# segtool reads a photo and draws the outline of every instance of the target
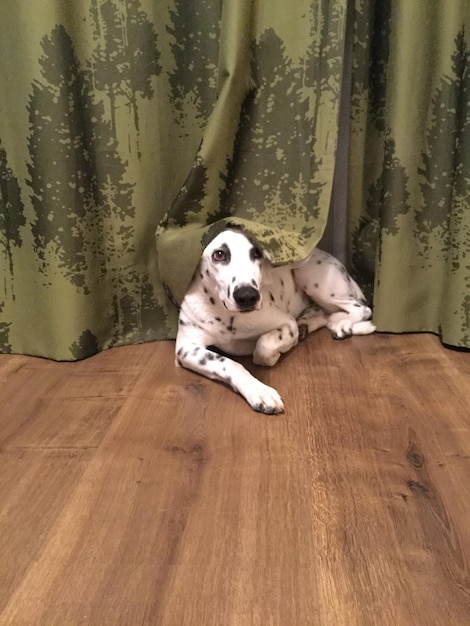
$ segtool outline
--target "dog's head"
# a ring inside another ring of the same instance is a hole
[[[261,288],[263,264],[267,263],[259,247],[248,238],[243,232],[236,230],[224,230],[211,241],[203,251],[200,268],[202,280],[207,283],[227,310],[235,312],[247,312],[261,309]]]

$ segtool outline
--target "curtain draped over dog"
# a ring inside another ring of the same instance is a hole
[[[0,25],[0,350],[64,359],[83,358],[110,346],[175,337],[177,310],[205,242],[228,223],[240,224],[257,239],[275,264],[303,259],[319,241],[327,223],[334,177],[348,180],[348,265],[373,302],[379,331],[435,331],[446,344],[470,348],[470,4],[465,0],[300,0],[292,4],[279,0],[167,0],[43,0],[39,11],[36,0],[4,3]],[[336,166],[341,91],[350,109],[350,122],[341,131],[349,146],[349,172]]]

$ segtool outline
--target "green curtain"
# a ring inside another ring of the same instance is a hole
[[[339,102],[347,11],[347,1],[299,1],[294,7],[282,2],[252,2],[244,0],[237,3],[224,2],[222,8],[218,76],[218,97],[209,118],[194,165],[182,190],[160,226],[157,235],[158,258],[162,279],[177,302],[181,301],[203,247],[207,240],[228,224],[239,224],[258,240],[275,265],[305,258],[318,242],[325,228],[332,187],[338,131]],[[181,83],[187,84],[189,76],[184,72]]]
[[[276,265],[302,258],[320,241],[327,219],[335,167],[340,93],[345,63],[352,56],[349,218],[351,268],[373,297],[379,330],[441,332],[444,342],[469,347],[468,188],[469,119],[468,8],[464,0],[395,0],[299,0],[293,4],[278,0],[168,0],[43,0],[39,12],[36,0],[4,0],[0,32],[0,351],[31,354],[66,360],[86,357],[110,346],[172,338],[176,332],[177,309],[206,240],[228,223],[241,224],[258,239]],[[353,48],[344,52],[347,26],[354,28]]]
[[[355,0],[349,182],[349,211],[350,259],[356,275],[374,301],[374,320],[380,330],[396,332],[428,331],[440,334],[443,342],[453,346],[470,348],[470,2],[466,0]]]
[[[336,145],[346,0],[302,0],[290,6],[282,1],[176,0],[167,4],[150,0],[76,0],[68,2],[44,0],[38,12],[36,0],[24,0],[3,6],[0,33],[1,82],[0,151],[2,284],[0,334],[1,349],[64,359],[81,358],[108,347],[127,343],[175,337],[177,310],[173,302],[181,299],[199,258],[202,237],[212,225],[220,227],[227,216],[246,224],[279,262],[306,255],[321,236],[329,202]]]

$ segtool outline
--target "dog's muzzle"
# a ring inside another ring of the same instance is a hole
[[[242,286],[235,288],[233,294],[233,298],[240,310],[240,311],[245,312],[251,311],[255,308],[258,303],[260,299],[260,292],[255,288],[249,285],[242,285]]]

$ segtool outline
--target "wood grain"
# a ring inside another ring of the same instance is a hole
[[[227,387],[173,367],[173,344],[168,342],[118,348],[79,363],[60,363],[20,356],[0,356],[0,626],[103,625],[225,626],[288,625],[469,625],[470,621],[470,354],[444,349],[433,335],[373,335],[335,343],[324,329],[310,337],[271,370],[250,366],[253,372],[282,393],[288,410],[275,418],[255,413]]]

